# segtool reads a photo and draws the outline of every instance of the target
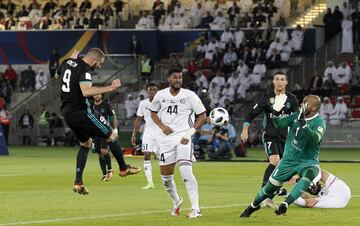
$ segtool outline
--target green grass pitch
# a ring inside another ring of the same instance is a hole
[[[91,193],[87,196],[81,196],[72,192],[72,184],[74,179],[75,159],[77,148],[58,148],[36,147],[27,148],[11,147],[9,157],[0,157],[0,225],[119,225],[123,226],[132,225],[142,226],[147,225],[206,225],[223,226],[234,225],[360,225],[360,163],[321,163],[321,167],[330,171],[343,180],[350,186],[353,197],[346,209],[307,209],[291,206],[285,216],[276,216],[273,209],[265,208],[255,213],[248,219],[240,219],[239,214],[252,200],[259,188],[266,163],[246,162],[199,162],[194,165],[194,171],[199,184],[200,198],[200,204],[202,208],[203,218],[189,220],[185,217],[190,207],[184,186],[177,169],[175,176],[178,189],[180,194],[185,200],[180,217],[170,217],[171,202],[161,184],[157,160],[153,160],[153,173],[156,190],[140,190],[145,184],[145,177],[143,171],[138,175],[121,178],[115,174],[110,182],[100,182],[101,174],[96,154],[90,154],[84,176],[84,181]],[[360,150],[350,149],[337,150],[333,149],[323,149],[321,153],[321,159],[328,160],[360,160]],[[259,148],[250,150],[247,159],[264,159],[264,152]],[[143,167],[142,158],[125,158],[130,164]],[[277,197],[275,201],[280,202],[281,198]],[[117,165],[113,158],[114,169]]]

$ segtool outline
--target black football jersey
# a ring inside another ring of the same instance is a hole
[[[253,107],[247,115],[245,119],[245,123],[251,123],[252,120],[260,114],[263,113],[263,138],[272,139],[281,142],[285,142],[287,136],[288,130],[287,128],[281,129],[275,128],[272,118],[273,118],[273,111],[272,106],[275,100],[276,93],[272,92],[267,95],[263,95],[258,99]],[[293,94],[286,92],[287,99],[281,111],[281,115],[289,115],[299,110],[299,105],[297,99]]]
[[[93,97],[84,97],[80,87],[80,83],[92,83],[92,76],[90,66],[86,63],[80,58],[76,59],[68,59],[63,62],[60,69],[61,73],[61,100],[62,104],[61,109],[63,114],[79,111],[86,111],[89,113],[93,113]]]
[[[94,104],[94,108],[95,112],[96,112],[102,116],[109,122],[114,116],[115,118],[115,112],[111,106],[111,105],[105,102],[103,102],[98,105]]]

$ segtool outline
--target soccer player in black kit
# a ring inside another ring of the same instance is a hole
[[[99,159],[99,163],[103,174],[102,181],[109,181],[112,177],[113,172],[111,162],[111,158],[108,149],[108,144],[106,139],[99,137],[94,137],[93,140],[94,147],[94,152],[98,153]],[[109,103],[103,102],[103,94],[93,95],[94,101],[94,108],[96,116],[105,118],[109,122],[111,127],[112,127],[114,132],[118,133],[116,115],[114,110]]]
[[[257,100],[254,106],[246,116],[242,132],[240,136],[242,142],[246,142],[248,138],[248,131],[250,124],[254,118],[263,112],[263,144],[268,158],[269,164],[264,173],[262,187],[268,182],[270,176],[283,155],[288,129],[276,129],[273,123],[272,116],[273,118],[273,110],[272,105],[274,104],[276,95],[286,95],[287,97],[285,103],[280,111],[282,115],[289,115],[299,110],[299,105],[295,96],[290,93],[286,92],[287,78],[286,74],[283,72],[277,72],[274,76],[273,81],[274,89],[271,93],[263,95]],[[275,203],[270,199],[266,199],[264,203],[266,206],[275,207]],[[278,195],[286,195],[287,191],[285,189],[281,189]]]
[[[121,83],[119,79],[113,80],[111,85],[102,87],[92,87],[92,71],[101,68],[105,58],[104,52],[97,48],[91,48],[83,58],[69,59],[65,60],[61,66],[61,100],[62,104],[61,108],[62,114],[66,122],[80,142],[80,148],[77,155],[76,168],[76,178],[73,188],[74,192],[81,194],[88,194],[89,192],[84,186],[82,176],[86,163],[89,150],[92,144],[92,137],[101,137],[107,139],[110,149],[117,161],[120,169],[119,176],[125,176],[140,173],[140,168],[130,166],[125,163],[120,145],[117,139],[117,133],[111,128],[103,117],[97,117],[94,115],[93,102],[93,96],[99,94],[108,93],[113,91],[120,87]]]

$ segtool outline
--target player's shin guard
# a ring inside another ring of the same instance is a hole
[[[263,188],[269,180],[270,177],[272,173],[276,167],[275,165],[271,164],[269,164],[266,169],[264,173],[262,185]]]
[[[174,204],[178,202],[180,198],[177,192],[177,190],[175,182],[173,178],[173,175],[161,175],[162,181],[165,189],[168,193]]]
[[[144,168],[145,174],[148,184],[153,184],[152,173],[152,168],[151,161],[149,160],[144,160]]]
[[[99,161],[100,167],[101,169],[103,174],[101,175],[105,175],[107,174],[106,163],[105,156],[99,156]]]
[[[187,161],[180,161],[179,164],[179,170],[182,177],[184,181],[191,204],[191,208],[195,210],[200,211],[198,197],[199,197],[198,192],[198,184],[196,179],[193,174],[192,167],[192,163]]]
[[[107,153],[104,157],[107,167],[107,169],[108,171],[112,170],[111,158],[110,153]]]
[[[118,163],[121,170],[126,170],[127,168],[127,164],[125,162],[122,152],[122,150],[118,141],[116,140],[110,142],[108,142],[109,146],[109,147],[111,151]]]
[[[76,170],[76,175],[75,184],[82,184],[83,181],[82,180],[83,173],[86,163],[89,150],[89,148],[82,146],[81,145],[77,155]]]
[[[275,194],[281,187],[282,186],[276,186],[268,182],[265,186],[261,188],[259,192],[257,194],[252,204],[256,207],[261,204],[261,202],[265,200],[267,198],[273,198]]]

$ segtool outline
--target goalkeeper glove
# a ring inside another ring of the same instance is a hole
[[[300,125],[303,129],[304,126],[305,128],[307,124],[305,119],[305,115],[307,114],[308,109],[308,105],[309,104],[305,103],[300,107],[300,112],[298,116],[298,120]]]
[[[286,99],[287,101],[287,95],[285,94],[280,94],[275,96],[275,100],[273,105],[272,107],[275,112],[280,112],[285,105]]]

